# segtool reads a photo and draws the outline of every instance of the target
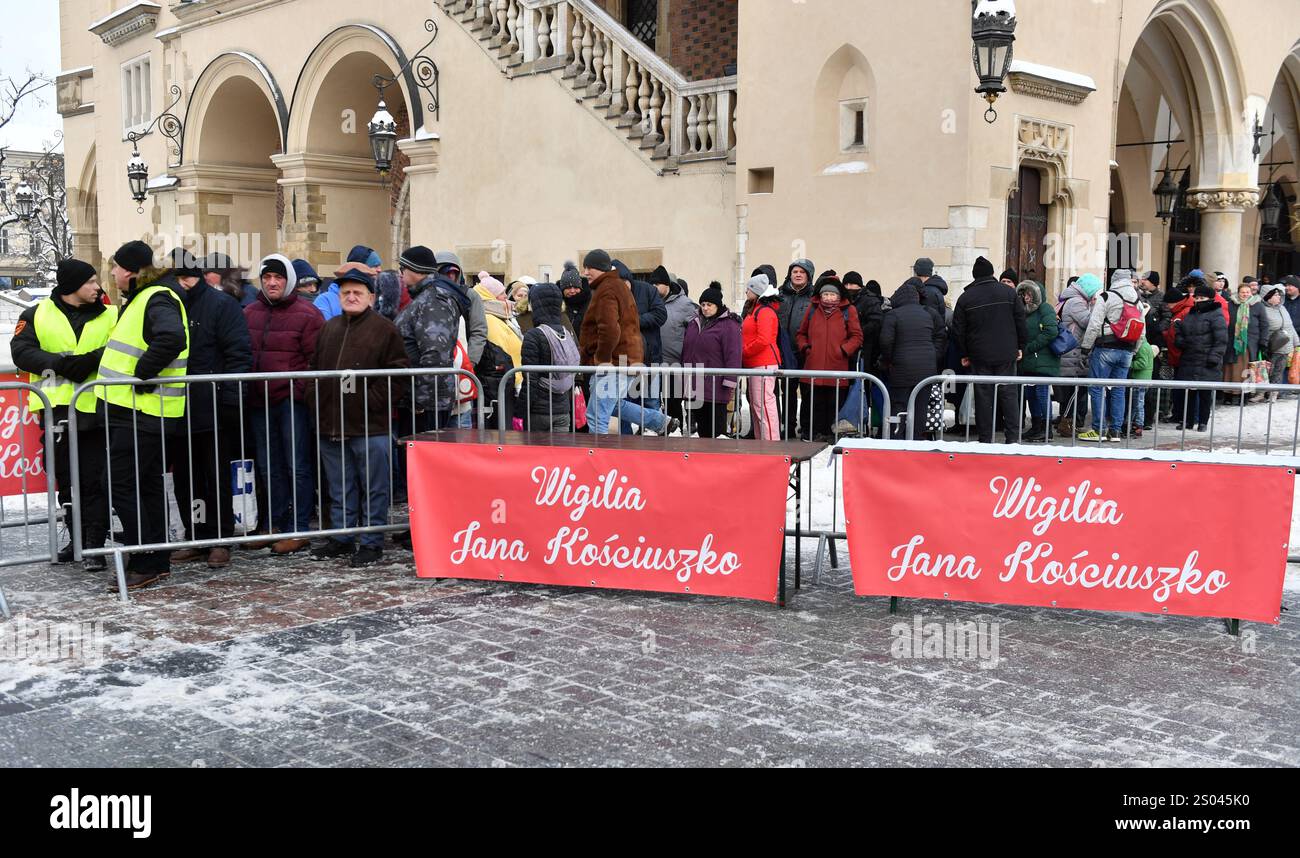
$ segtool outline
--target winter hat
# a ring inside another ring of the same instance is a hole
[[[1194,292],[1194,296],[1200,298],[1206,298],[1213,299],[1217,296],[1215,290],[1202,280],[1200,283],[1196,285]]]
[[[133,273],[138,273],[145,268],[152,265],[154,257],[152,248],[143,241],[135,240],[123,244],[111,257],[112,261],[122,268]]]
[[[365,286],[373,294],[375,291],[375,285],[374,278],[369,275],[369,273],[359,269],[353,268],[344,273],[343,275],[335,279],[334,283],[341,288],[344,283],[353,282],[359,283]]]
[[[218,252],[212,252],[205,257],[202,261],[205,272],[217,272],[233,270],[237,267],[230,257],[225,254]]]
[[[575,264],[571,261],[564,262],[564,269],[559,279],[558,284],[561,290],[576,288],[581,288],[581,277]]]
[[[1075,285],[1089,300],[1094,297],[1102,290],[1102,284],[1099,278],[1093,274],[1089,273],[1080,276]]]
[[[633,275],[624,263],[620,260],[611,260],[611,269],[618,274],[619,278],[630,283],[633,281]]]
[[[1017,296],[1023,300],[1025,296],[1029,296],[1030,300],[1027,308],[1031,312],[1037,309],[1042,303],[1042,294],[1037,283],[1033,281],[1026,281],[1019,284],[1017,288]]]
[[[806,272],[809,282],[813,282],[815,274],[815,266],[810,260],[804,259],[797,259],[792,263],[787,272],[787,276],[792,273],[794,268],[800,268]]]
[[[665,267],[660,265],[650,274],[649,282],[655,285],[673,286],[674,280]]]
[[[73,258],[69,258],[60,261],[57,266],[56,279],[56,285],[53,291],[54,295],[66,295],[74,293],[87,283],[92,277],[96,276],[96,271],[93,266],[81,260]]]
[[[977,279],[992,277],[994,273],[994,269],[992,263],[984,257],[980,255],[974,264],[972,271],[973,277]]]
[[[700,296],[699,301],[702,303],[709,303],[713,304],[721,309],[725,307],[724,298],[721,286],[717,281],[712,281],[709,286]]]
[[[612,270],[612,262],[608,253],[602,249],[595,249],[586,254],[583,264],[584,268],[605,272]]]
[[[1300,277],[1293,275],[1286,275],[1281,281],[1284,286],[1293,286],[1300,289]]]
[[[826,293],[833,293],[839,297],[843,297],[843,291],[841,283],[837,277],[832,276],[830,277],[823,277],[819,282],[817,291],[819,296]]]
[[[1204,271],[1198,268],[1191,271],[1188,275],[1189,278],[1198,278],[1202,280],[1206,280],[1207,279]],[[1250,279],[1252,278],[1247,278],[1247,283]]]
[[[1160,283],[1160,277],[1158,273],[1154,271],[1148,271],[1142,278],[1147,280],[1154,286],[1159,287]]]
[[[430,274],[435,273],[437,267],[436,255],[430,248],[423,246],[413,246],[403,251],[399,260],[399,267],[421,274]]]
[[[285,296],[290,295],[296,287],[296,272],[288,258],[280,254],[271,254],[263,258],[259,266],[259,279],[263,274],[270,273],[278,274],[286,278],[287,282]]]
[[[457,274],[456,279],[463,282],[463,267],[459,258],[455,253],[448,251],[440,251],[435,254],[435,260],[438,272],[446,275],[448,269],[454,269]]]
[[[1285,293],[1283,287],[1280,285],[1269,285],[1263,291],[1263,299],[1266,304],[1274,294],[1282,294],[1285,299]]]
[[[1013,269],[1008,268],[999,276],[999,280],[1009,280],[1015,283],[1019,283],[1020,279],[1019,274]]]
[[[1136,278],[1134,272],[1129,269],[1121,268],[1115,270],[1112,274],[1110,280],[1110,287],[1116,287],[1124,281],[1132,281]]]
[[[480,271],[477,276],[479,284],[483,286],[491,293],[494,298],[501,299],[505,297],[505,286],[497,279],[493,277],[486,271]]]
[[[929,277],[933,275],[934,267],[933,261],[929,258],[918,258],[913,266],[913,274],[919,277]]]
[[[200,261],[184,248],[178,247],[172,250],[168,257],[168,265],[177,277],[201,277],[203,272]]]
[[[310,283],[320,283],[320,278],[318,274],[307,260],[299,258],[292,261],[293,268],[296,276],[296,281],[298,285],[302,285]]]
[[[677,278],[676,283],[683,294],[689,297],[689,286],[687,281],[681,278]]]
[[[865,286],[862,276],[857,271],[850,271],[843,277],[843,284],[846,288],[850,285],[856,285],[861,288]]]
[[[361,263],[371,268],[379,268],[383,265],[378,253],[369,247],[362,245],[356,245],[350,251],[346,261]]]
[[[878,297],[882,297],[881,287],[878,281],[872,279],[865,284],[864,290]]]
[[[747,291],[753,294],[756,298],[761,299],[779,294],[769,281],[766,274],[760,273],[751,278],[748,282],[747,287]]]

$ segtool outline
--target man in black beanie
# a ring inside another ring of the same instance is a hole
[[[954,313],[953,326],[962,365],[976,375],[997,376],[1015,376],[1028,336],[1024,303],[1017,296],[1016,289],[994,279],[991,261],[981,256],[977,259],[972,272],[975,279],[965,290],[958,301]],[[1016,443],[1021,433],[1018,390],[1013,384],[997,386],[997,408],[1007,443]],[[993,443],[993,386],[975,385],[975,406],[978,440],[982,443]]]
[[[94,267],[78,259],[69,259],[59,262],[53,295],[21,313],[10,349],[16,366],[29,374],[29,381],[48,397],[51,407],[48,411],[40,397],[28,394],[28,411],[41,414],[43,425],[52,424],[55,442],[54,459],[59,501],[71,524],[72,484],[69,449],[71,434],[69,419],[75,387],[95,377],[100,358],[118,317],[117,308],[104,305]],[[106,539],[109,521],[104,481],[106,453],[103,426],[103,414],[93,391],[76,398],[80,485],[81,548],[103,548]],[[58,552],[57,562],[68,563],[75,557],[71,541]],[[102,557],[88,558],[83,564],[89,571],[106,568]]]
[[[154,257],[152,248],[142,240],[127,242],[117,249],[110,258],[112,265],[111,271],[118,294],[117,298],[123,298],[131,292],[135,280],[140,273],[152,267]]]

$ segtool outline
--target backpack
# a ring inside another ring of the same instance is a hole
[[[1110,325],[1111,332],[1115,339],[1123,343],[1136,344],[1145,338],[1146,324],[1137,302],[1131,304],[1121,299],[1123,307],[1119,320]]]
[[[581,362],[579,351],[573,337],[564,332],[556,333],[549,325],[543,324],[536,327],[546,337],[551,353],[551,365],[556,366],[578,366]],[[574,386],[574,373],[555,373],[542,376],[539,381],[540,387],[550,393],[563,393],[568,391]]]
[[[469,376],[457,374],[455,378],[456,386],[456,404],[462,404],[472,402],[477,402],[479,391],[478,387]],[[473,369],[470,363],[468,353],[462,340],[457,340],[454,351],[452,367],[456,369],[469,369],[472,373]]]
[[[779,361],[779,368],[785,370],[796,370],[801,368],[788,331],[781,324],[776,309],[766,304],[759,307],[755,314],[763,309],[767,309],[778,316],[778,331],[777,346]]]

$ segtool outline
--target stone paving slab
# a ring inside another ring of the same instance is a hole
[[[228,571],[181,566],[168,582],[122,605],[104,592],[105,578],[68,566],[24,566],[0,571],[15,617],[0,630],[100,622],[103,659],[36,663],[11,649],[0,655],[0,766],[661,766],[939,765],[1002,766],[1300,765],[1300,625],[1294,612],[1300,572],[1292,570],[1280,627],[1245,624],[1241,639],[1228,636],[1219,620],[909,601],[890,617],[887,600],[856,598],[847,570],[833,570],[795,596],[790,607],[715,599],[416,579],[410,554],[390,547],[385,566],[361,570],[241,550]],[[996,667],[971,659],[898,659],[891,654],[892,628],[921,614],[925,623],[999,623]],[[809,581],[814,541],[802,553]]]

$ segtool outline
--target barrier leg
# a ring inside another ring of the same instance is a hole
[[[821,572],[826,550],[828,538],[824,533],[818,538],[818,546],[815,558],[814,569],[814,583],[820,585]]]
[[[1225,623],[1227,627],[1227,630],[1230,635],[1240,637],[1240,619],[1225,619]]]
[[[0,588],[0,615],[5,619],[11,619],[11,614],[4,596],[3,590]]]
[[[802,464],[796,464],[796,475],[795,479],[796,485],[795,494],[796,498],[795,533],[795,571],[794,575],[796,592],[801,588],[801,545],[802,541],[801,514],[801,498]]]
[[[833,537],[829,537],[829,548],[831,569],[839,570],[837,544],[837,540]]]
[[[125,581],[125,573],[123,553],[119,550],[114,552],[113,556],[115,571],[118,587],[119,600],[123,603],[129,603],[129,597]]]
[[[898,597],[890,597],[889,612],[890,615],[894,615],[897,614],[898,605],[899,599]]]

